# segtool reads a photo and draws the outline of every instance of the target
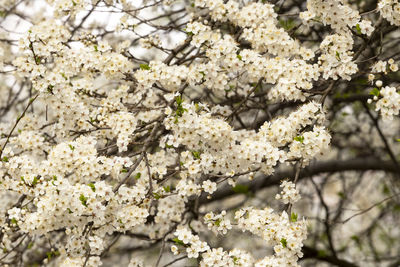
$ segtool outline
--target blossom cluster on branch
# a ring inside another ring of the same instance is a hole
[[[337,240],[332,237],[332,223],[338,223],[341,214],[332,220],[321,184],[311,181],[328,218],[319,220],[324,223],[330,256],[323,250],[315,251],[306,245],[308,233],[314,226],[303,215],[301,192],[314,201],[309,187],[299,183],[303,176],[312,176],[313,167],[321,160],[347,160],[353,155],[387,154],[391,164],[389,170],[400,170],[394,142],[396,131],[390,134],[381,130],[380,123],[390,121],[397,126],[400,107],[397,55],[388,55],[383,47],[393,42],[400,18],[399,3],[387,0],[371,1],[374,11],[365,11],[358,1],[324,0],[293,1],[209,0],[180,1],[176,0],[67,0],[25,1],[1,0],[0,5],[1,28],[15,27],[0,34],[0,75],[5,84],[0,87],[0,197],[4,202],[0,207],[0,266],[106,266],[180,266],[180,261],[205,266],[300,266],[301,258],[313,258],[341,266],[356,266],[340,258]],[[281,186],[274,191],[262,191],[273,177],[288,169],[293,170],[292,175],[280,178]],[[347,129],[371,134],[371,147],[363,151],[363,143]],[[113,252],[129,255],[127,263],[120,263],[113,258]],[[339,208],[343,210],[347,197],[342,193]],[[144,257],[134,251],[150,251],[152,256]],[[231,244],[217,241],[222,239],[235,241]],[[367,118],[371,124],[360,124]],[[343,184],[344,192],[352,191]],[[15,20],[25,22],[21,27]]]

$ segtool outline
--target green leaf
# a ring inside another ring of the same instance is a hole
[[[95,186],[93,183],[89,183],[88,185],[92,190],[94,193],[96,191]]]
[[[80,202],[81,200],[82,206],[83,204],[86,208],[87,206],[87,199],[89,198],[85,197],[82,193],[79,198]]]
[[[183,102],[182,98],[179,94],[178,97],[177,95],[175,99],[177,104],[177,105],[181,105]]]
[[[279,22],[280,26],[284,28],[284,29],[288,31],[289,30],[293,29],[295,26],[294,20],[290,18],[287,20],[280,19]]]
[[[197,151],[192,151],[192,154],[195,159],[200,159],[200,155],[201,153]]]
[[[280,241],[283,247],[286,248],[287,246],[287,240],[284,238],[283,237]]]
[[[67,208],[67,210],[69,214],[73,213],[70,208]]]
[[[147,64],[140,64],[140,69],[145,70],[150,70],[150,66]]]
[[[340,53],[337,51],[336,52],[336,59],[339,61],[341,61]]]
[[[173,148],[173,145],[168,145],[166,142],[165,144],[165,148]]]
[[[183,241],[181,241],[181,240],[177,238],[173,238],[172,240],[175,244],[184,246],[185,244],[184,245]]]
[[[30,242],[27,247],[27,249],[29,249],[33,247],[34,243],[32,242]]]
[[[294,139],[294,140],[299,142],[302,143],[304,142],[304,136],[296,136]]]
[[[4,156],[2,159],[3,162],[8,162],[9,161],[8,157]]]
[[[38,179],[39,180],[37,176],[35,176],[32,182],[32,186],[34,186],[38,183]]]
[[[298,215],[296,213],[292,212],[291,215],[291,222],[297,222],[298,218]]]
[[[220,224],[222,220],[221,219],[217,219],[214,223],[214,225],[219,226],[220,226]]]
[[[242,56],[239,54],[238,53],[237,58],[240,60],[242,60]]]
[[[374,88],[368,93],[371,95],[377,96],[377,98],[380,94],[380,92],[378,88]]]
[[[129,171],[127,169],[123,168],[121,171],[121,173],[127,173]]]
[[[171,191],[171,187],[168,185],[169,186],[164,186],[163,188],[165,192],[169,193]]]
[[[342,192],[338,192],[337,195],[342,199],[346,198],[345,197],[345,194]]]
[[[360,35],[361,33],[361,28],[359,24],[356,24],[356,30]]]
[[[139,173],[136,174],[134,178],[137,180],[140,179],[141,175],[140,171]]]
[[[249,192],[249,187],[246,185],[236,184],[232,189],[235,193],[244,194],[248,194]]]
[[[400,142],[400,138],[395,140],[398,142]]]
[[[153,194],[154,198],[158,200],[159,199],[161,198],[161,195],[155,192]]]
[[[75,148],[73,145],[69,144],[69,148],[73,151]]]
[[[12,222],[10,223],[17,225],[17,220],[14,218],[13,217],[10,221]]]

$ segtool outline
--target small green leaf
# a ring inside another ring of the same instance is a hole
[[[287,246],[287,240],[284,238],[283,237],[280,241],[283,247],[286,248]]]
[[[218,226],[219,227],[222,220],[221,219],[217,219],[214,223],[214,225]]]
[[[92,190],[94,193],[96,191],[95,186],[93,183],[89,183],[88,185]]]
[[[127,169],[123,168],[121,171],[121,173],[127,173],[129,171]]]
[[[32,242],[30,242],[27,247],[27,249],[29,249],[33,247],[34,243]]]
[[[73,145],[69,144],[69,148],[73,151],[75,148]]]
[[[8,157],[4,156],[2,159],[3,162],[8,162],[9,161]]]
[[[168,185],[169,186],[164,186],[163,188],[165,192],[169,193],[171,191],[171,187]]]
[[[356,24],[356,29],[359,34],[361,34],[361,28],[359,24]]]
[[[345,194],[342,192],[338,192],[337,195],[342,199],[346,198],[345,197]]]
[[[80,202],[81,200],[82,206],[83,204],[86,208],[87,206],[87,199],[89,198],[85,197],[82,193],[79,198]]]
[[[249,192],[249,187],[246,185],[236,184],[232,189],[235,193],[244,194],[248,194]]]
[[[158,200],[159,199],[161,198],[161,195],[155,192],[153,194],[154,198]]]
[[[94,45],[94,48],[97,53],[98,51],[98,46],[96,45]]]
[[[341,61],[340,53],[337,51],[336,52],[336,59],[339,61]]]
[[[395,140],[398,142],[400,142],[400,138]]]
[[[292,212],[291,217],[291,222],[297,222],[298,218],[298,215],[296,213]]]
[[[169,144],[165,143],[165,148],[173,148],[173,146],[171,145],[167,145]]]
[[[294,140],[299,142],[302,143],[304,142],[304,136],[296,136],[294,139]]]
[[[38,179],[39,180],[37,176],[35,176],[32,182],[32,186],[34,186],[38,183]]]
[[[150,70],[150,66],[147,64],[140,64],[140,69],[145,70]]]
[[[240,60],[242,60],[242,56],[239,54],[238,53],[237,58]]]
[[[374,88],[368,93],[371,95],[377,96],[377,98],[380,94],[380,92],[378,88]]]
[[[10,221],[12,222],[10,223],[17,225],[17,220],[14,218],[13,217]]]
[[[175,99],[177,104],[177,105],[181,105],[183,102],[182,98],[179,94],[178,97],[177,95]]]
[[[195,159],[200,159],[200,155],[201,153],[197,151],[192,151],[192,154]]]
[[[134,178],[137,180],[140,179],[141,175],[140,171],[139,173],[136,174]]]
[[[175,238],[171,240],[173,241],[173,242],[178,245],[184,246],[185,244],[184,245],[183,241],[179,240],[181,239]]]

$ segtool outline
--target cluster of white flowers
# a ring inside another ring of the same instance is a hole
[[[377,100],[376,105],[376,111],[380,111],[381,115],[382,115],[383,119],[389,120],[393,120],[393,116],[399,114],[400,108],[400,90],[399,93],[395,87],[393,87],[387,86],[382,88],[379,92],[379,100]]]
[[[140,39],[140,43],[143,48],[149,49],[155,46],[156,47],[160,47],[161,45],[161,41],[159,36],[157,35],[151,35],[153,36],[148,36],[150,37]]]
[[[299,201],[301,197],[299,193],[298,189],[296,189],[296,185],[292,182],[285,180],[283,182],[282,180],[280,187],[282,187],[283,188],[281,193],[276,195],[276,199],[281,200],[283,203],[288,204],[293,204],[298,201]]]
[[[199,237],[195,235],[189,230],[185,228],[180,228],[175,231],[174,235],[177,236],[177,243],[186,247],[186,253],[189,258],[199,258],[201,253],[201,260],[199,266],[205,267],[224,266],[253,266],[254,260],[250,253],[236,248],[228,252],[223,250],[223,248],[210,248],[206,242],[200,241]],[[176,255],[180,253],[179,248],[175,245],[171,246],[171,251]]]
[[[262,138],[266,138],[266,140],[276,146],[284,146],[289,143],[292,142],[302,128],[315,123],[319,124],[323,124],[325,120],[325,116],[320,104],[316,102],[309,102],[309,103],[302,105],[298,110],[291,113],[286,117],[280,117],[273,120],[265,122],[260,128],[258,133]]]
[[[226,211],[223,211],[219,214],[215,214],[212,212],[207,213],[204,217],[204,221],[207,225],[208,229],[214,232],[214,234],[219,234],[217,233],[226,234],[226,232],[232,228],[232,226],[229,219],[225,219],[226,215]]]
[[[171,91],[175,91],[178,90],[184,80],[186,80],[188,76],[188,69],[185,65],[175,66],[168,66],[161,62],[153,61],[148,65],[142,65],[141,69],[135,72],[135,77],[139,84],[139,89],[146,89],[151,88],[154,83],[157,82],[162,86],[166,88]]]
[[[297,214],[293,213],[289,218],[286,212],[282,212],[281,215],[274,213],[271,208],[266,208],[262,210],[258,210],[250,207],[239,210],[235,213],[235,217],[238,221],[238,227],[244,231],[246,230],[263,238],[268,244],[273,246],[275,254],[272,256],[268,256],[257,262],[254,266],[299,266],[297,263],[298,258],[303,256],[301,249],[306,238],[307,234],[307,223],[303,220],[297,220]]]
[[[322,126],[314,126],[312,131],[308,131],[297,137],[295,139],[289,146],[288,159],[302,159],[303,163],[307,164],[310,160],[318,155],[323,155],[328,150],[331,138],[331,137],[327,130]]]
[[[144,57],[145,61],[137,60],[135,53],[127,49],[137,45],[129,39],[118,45],[101,39],[113,31],[101,32],[91,25],[86,28],[85,19],[74,29],[70,29],[76,16],[91,6],[95,9],[123,14],[116,31],[126,30],[139,36],[136,25],[149,25],[156,30],[138,43],[145,48],[160,48],[163,34],[156,35],[171,25],[159,26],[164,16],[151,20],[139,20],[141,7],[137,7],[130,1],[46,0],[53,7],[56,20],[47,18],[35,23],[20,40],[18,56],[4,63],[13,65],[16,80],[32,86],[32,92],[39,95],[27,101],[35,102],[35,115],[31,105],[13,132],[13,124],[0,124],[1,139],[0,190],[24,197],[18,205],[6,205],[0,223],[5,251],[13,248],[12,233],[27,235],[32,242],[55,236],[61,240],[54,247],[59,255],[56,266],[101,266],[100,258],[105,252],[113,235],[147,236],[150,241],[176,242],[171,248],[174,255],[184,253],[189,258],[199,259],[199,266],[297,266],[307,231],[307,221],[298,219],[295,213],[275,212],[271,209],[242,208],[235,213],[235,225],[232,213],[203,210],[203,196],[209,199],[224,186],[234,186],[248,176],[250,180],[257,174],[272,175],[280,163],[306,165],[328,149],[331,139],[325,123],[325,111],[313,96],[320,94],[318,87],[330,79],[351,79],[358,69],[353,57],[354,34],[370,36],[374,30],[371,21],[363,20],[358,12],[340,0],[307,0],[307,11],[300,13],[300,18],[309,23],[317,21],[332,28],[332,33],[322,35],[320,44],[296,40],[282,27],[275,6],[264,1],[210,0],[196,0],[187,10],[193,11],[192,20],[183,27],[188,37],[178,49],[161,48],[164,57]],[[237,249],[213,248],[199,237],[208,230],[217,235],[236,229],[250,232],[266,241],[265,245],[273,247],[274,254],[256,261],[251,253]],[[392,85],[384,87],[379,73],[398,72],[398,65],[392,60],[375,62],[368,78],[372,85],[377,74],[376,110],[387,120],[400,112],[400,95]],[[395,25],[400,25],[400,4],[390,0],[381,0],[378,7],[383,17]],[[295,183],[283,181],[277,199],[290,206],[301,199]],[[272,116],[268,110],[259,110],[251,128],[247,126],[258,106],[279,105],[285,102],[300,106],[295,110],[289,105]],[[132,258],[128,267],[145,266],[140,259]],[[142,1],[157,12],[160,1]],[[12,50],[0,43],[0,59]],[[180,12],[167,6],[171,18]],[[12,1],[1,1],[9,8]],[[269,118],[259,121],[261,113]],[[222,29],[221,24],[230,26]]]
[[[396,25],[399,26],[400,24],[400,4],[398,1],[394,0],[380,0],[378,4],[378,8],[382,17],[389,21],[392,25]]]
[[[349,28],[357,27],[362,34],[371,35],[374,29],[371,24],[371,21],[366,20],[362,20],[358,11],[352,9],[350,6],[343,4],[344,1],[336,0],[319,1],[317,0],[307,0],[307,11],[300,13],[300,18],[307,22],[308,21],[313,20],[322,22],[325,25],[330,25],[332,29],[339,33],[349,33]]]
[[[173,134],[165,136],[162,143],[170,144],[176,147],[183,145],[189,150],[181,154],[181,159],[183,166],[187,168],[190,176],[194,177],[200,173],[212,173],[216,174],[220,173],[227,174],[231,172],[238,173],[248,171],[259,166],[267,173],[272,173],[274,167],[280,159],[283,152],[269,143],[258,139],[256,135],[242,136],[240,132],[234,131],[230,125],[224,120],[212,117],[205,107],[201,109],[196,105],[183,102],[178,110],[179,116],[177,114],[168,116],[164,123],[167,128],[172,130]],[[183,111],[182,115],[179,110]]]
[[[389,61],[384,61],[380,60],[375,63],[372,67],[372,72],[375,73],[382,73],[387,74],[388,70],[388,69],[393,72],[399,71],[398,70],[399,68],[397,63],[392,59],[387,60]]]
[[[186,228],[180,228],[175,231],[174,235],[178,237],[176,238],[185,245],[189,245],[186,249],[187,254],[189,258],[198,258],[200,253],[204,252],[210,249],[210,248],[206,242],[200,240],[199,236],[195,235],[193,235],[191,231]],[[172,247],[173,252],[176,253],[176,247]]]
[[[335,79],[342,78],[347,80],[351,80],[351,75],[357,72],[358,68],[356,64],[352,61],[352,57],[353,53],[351,50],[353,47],[353,40],[351,35],[346,35],[335,34],[326,36],[320,45],[320,48],[323,53],[319,58],[319,63],[325,79],[331,78]]]
[[[319,69],[317,64],[309,64],[304,61],[313,58],[314,54],[311,50],[300,46],[296,41],[292,40],[284,30],[276,26],[277,22],[276,15],[273,11],[272,5],[257,3],[253,3],[239,9],[237,1],[229,1],[225,4],[221,1],[200,1],[196,3],[201,7],[206,6],[214,12],[227,13],[223,16],[239,26],[244,28],[243,37],[257,49],[248,49],[240,50],[232,37],[226,34],[222,36],[219,32],[212,31],[210,27],[197,21],[188,24],[186,30],[193,35],[192,44],[199,47],[204,43],[209,44],[205,46],[206,52],[210,60],[205,70],[199,70],[204,77],[206,87],[229,90],[232,94],[231,90],[241,85],[246,95],[250,90],[241,83],[242,78],[256,83],[261,79],[265,79],[266,83],[278,84],[270,91],[269,99],[305,100],[303,90],[308,90],[312,88],[311,80],[316,80],[319,76]],[[240,76],[222,72],[227,68],[234,73],[243,69],[247,71]],[[273,58],[262,56],[266,51],[277,56]],[[291,55],[301,55],[302,59],[286,59]],[[234,76],[240,78],[236,82],[231,78],[229,82],[226,78]],[[198,74],[197,82],[203,77]],[[286,66],[285,71],[279,66]],[[212,17],[218,20],[220,16]]]
[[[223,21],[223,22],[228,20],[238,26],[245,28],[241,37],[252,43],[254,49],[260,52],[268,52],[277,55],[285,56],[297,54],[298,55],[302,55],[304,59],[308,59],[312,57],[313,53],[310,50],[300,47],[298,43],[292,39],[286,31],[276,26],[278,24],[277,15],[274,11],[272,4],[262,3],[250,3],[246,6],[240,7],[238,2],[232,0],[225,2],[222,0],[214,1],[209,0],[205,1],[195,1],[195,5],[198,7],[207,7],[211,12],[211,17],[215,20]]]

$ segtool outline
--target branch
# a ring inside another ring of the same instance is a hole
[[[357,267],[359,266],[355,264],[339,258],[329,255],[324,255],[320,253],[315,249],[311,247],[305,246],[304,246],[302,250],[304,254],[303,258],[301,259],[313,258],[318,260],[327,262],[336,266],[345,267]]]
[[[334,160],[317,162],[301,170],[299,176],[299,180],[304,178],[323,173],[331,173],[349,171],[359,171],[378,170],[393,173],[397,173],[397,169],[392,161],[384,161],[374,158],[354,158],[356,159],[342,160],[344,161]],[[292,169],[279,171],[270,176],[263,176],[247,182],[242,185],[247,186],[251,192],[256,192],[261,189],[279,184],[282,179],[295,176],[294,170]],[[200,204],[205,204],[237,194],[232,190],[231,186],[226,186],[221,188],[213,194],[211,199],[207,199],[207,196],[202,196],[200,200]]]

